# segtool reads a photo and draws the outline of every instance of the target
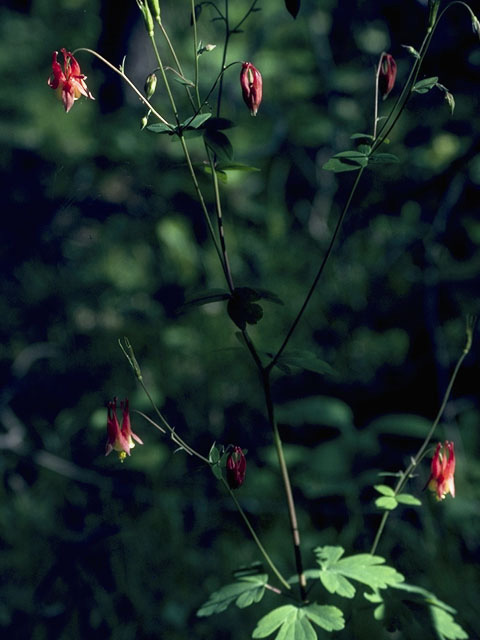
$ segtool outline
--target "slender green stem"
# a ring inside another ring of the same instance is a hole
[[[222,96],[223,92],[223,73],[226,67],[226,62],[228,46],[231,33],[229,26],[229,6],[228,4],[229,0],[225,0],[225,12],[224,16],[225,30],[225,35],[222,58],[221,65],[221,73],[218,93],[217,100],[217,109],[216,114],[220,118]]]
[[[179,73],[182,78],[185,79],[185,76],[182,67],[176,54],[176,52],[165,28],[162,22],[159,22],[160,29],[165,40],[166,41]],[[195,109],[195,104],[191,94],[189,86],[185,86],[186,92],[190,101],[192,108]]]
[[[222,263],[223,263],[228,286],[232,294],[235,286],[234,285],[230,267],[226,244],[223,222],[221,198],[219,188],[218,178],[215,165],[215,160],[207,145],[205,147],[210,166],[214,191],[216,215],[221,248],[223,259]]]
[[[282,442],[275,419],[274,411],[274,407],[271,395],[271,390],[269,372],[265,369],[262,376],[266,403],[269,421],[273,430],[274,443],[278,459],[286,497],[293,543],[296,568],[299,581],[300,595],[302,602],[305,602],[307,598],[306,581],[301,554],[300,537],[294,500],[288,470],[284,455]]]
[[[176,105],[170,86],[170,84],[166,75],[165,71],[154,36],[150,34],[150,39],[152,44],[162,78],[165,87],[167,92],[177,125],[181,124],[180,123],[178,112]]]
[[[377,66],[375,77],[375,91],[374,114],[374,121],[373,136],[373,140],[375,140],[377,135],[378,117],[379,95],[379,77],[381,68],[382,60],[384,54],[382,52],[379,62]]]
[[[364,167],[361,167],[358,172],[345,205],[336,225],[335,229],[326,252],[315,277],[310,287],[305,299],[286,336],[282,344],[273,358],[267,367],[268,370],[271,370],[282,354],[305,311],[315,290],[333,249],[338,235],[350,206],[364,170]]]
[[[199,65],[198,42],[197,25],[196,21],[195,6],[195,0],[191,0],[191,7],[193,27],[193,32],[194,36],[193,40],[194,50],[194,83],[197,103],[199,109],[201,105],[201,101],[199,91]]]
[[[440,407],[429,431],[424,441],[415,456],[400,477],[394,489],[394,496],[398,495],[402,490],[414,471],[425,455],[428,446],[444,412],[450,397],[451,392],[459,371],[463,363],[471,348],[473,334],[476,323],[475,317],[467,320],[467,338],[465,346],[460,356],[457,361],[443,397]],[[370,553],[374,554],[377,548],[390,513],[389,511],[385,511],[381,519]]]
[[[244,521],[250,533],[261,553],[281,583],[286,589],[290,590],[291,586],[282,575],[263,546],[244,511],[237,499],[232,489],[228,485],[225,480],[222,479],[223,483],[228,490],[234,502],[236,507]]]
[[[166,119],[158,113],[149,101],[133,83],[123,71],[113,65],[102,56],[95,51],[88,48],[80,48],[75,50],[74,54],[79,51],[84,51],[89,53],[96,57],[116,73],[121,76],[124,81],[130,86],[140,99],[162,123],[171,128],[173,132],[174,127],[168,123]]]
[[[189,454],[195,456],[204,462],[210,465],[209,459],[205,457],[189,446],[177,433],[174,428],[170,426],[158,408],[143,380],[144,379],[138,379],[154,410],[161,422],[168,431],[173,442],[174,442]]]
[[[199,201],[213,242],[225,276],[227,283],[229,283],[229,278],[228,271],[223,259],[223,255],[218,243],[215,233],[202,192],[199,185],[184,136],[180,133],[179,137],[190,174]]]

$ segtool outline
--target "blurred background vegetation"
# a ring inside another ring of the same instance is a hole
[[[285,574],[294,573],[285,506],[256,374],[221,303],[177,313],[185,298],[206,288],[224,285],[177,142],[139,129],[144,110],[137,98],[92,57],[80,52],[78,58],[96,102],[81,100],[67,116],[46,83],[54,49],[95,48],[117,66],[126,54],[126,71],[140,87],[155,64],[136,3],[92,0],[7,0],[0,8],[0,117],[2,203],[0,326],[0,469],[2,476],[0,507],[0,628],[34,640],[74,638],[246,638],[269,603],[207,619],[196,619],[195,612],[213,590],[231,580],[231,571],[259,558],[234,508],[208,469],[182,454],[138,415],[133,418],[134,431],[145,441],[122,466],[114,457],[104,458],[106,402],[114,396],[129,397],[132,408],[151,412],[116,342],[126,334],[134,346],[149,387],[170,422],[189,443],[206,454],[214,441],[248,448],[248,477],[238,496]],[[381,470],[397,471],[418,448],[439,406],[453,366],[464,345],[464,315],[479,312],[480,48],[466,12],[456,7],[439,28],[422,73],[437,76],[456,98],[453,117],[438,90],[413,98],[392,136],[389,148],[402,162],[367,171],[323,280],[290,346],[315,352],[334,369],[329,377],[302,371],[275,375],[274,392],[298,504],[306,566],[313,566],[312,547],[339,542],[348,552],[369,550],[379,519],[371,487]],[[236,160],[259,167],[259,173],[231,172],[222,188],[230,256],[236,284],[274,290],[285,306],[264,303],[265,318],[250,332],[262,351],[277,349],[317,269],[352,180],[352,174],[333,175],[320,168],[332,154],[350,147],[349,135],[372,128],[374,68],[383,49],[395,55],[399,69],[395,98],[412,62],[402,44],[418,47],[425,33],[426,7],[418,1],[304,0],[297,21],[292,21],[281,0],[263,2],[232,42],[228,60],[251,60],[264,74],[264,101],[255,120],[241,100],[237,66],[225,78],[224,115],[238,124],[231,134]],[[427,588],[459,610],[458,620],[472,638],[480,636],[478,618],[480,505],[479,355],[477,338],[458,380],[437,436],[454,440],[457,448],[457,497],[438,504],[421,492],[429,473],[427,461],[411,487],[424,506],[395,511],[379,548],[411,582]],[[162,15],[189,74],[193,74],[189,2],[162,1]],[[204,90],[221,63],[222,32],[206,7],[199,18],[200,38],[218,47],[201,58]],[[195,161],[203,161],[200,139],[190,140]],[[370,621],[355,630],[356,638],[371,638]],[[250,4],[242,0],[231,9],[239,17]],[[160,89],[157,107],[169,114]],[[181,86],[177,89],[179,105],[186,108]],[[201,184],[211,199],[208,177]]]

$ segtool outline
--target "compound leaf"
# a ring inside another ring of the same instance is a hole
[[[263,597],[268,578],[267,574],[261,574],[259,575],[243,577],[237,582],[226,585],[210,595],[209,600],[201,606],[197,612],[197,616],[202,617],[206,617],[224,611],[230,604],[234,603],[240,608],[244,608],[260,601]]]
[[[336,593],[344,597],[353,597],[356,588],[349,581],[354,580],[367,585],[373,590],[385,588],[395,585],[404,580],[403,576],[393,568],[382,564],[386,561],[381,557],[368,554],[359,554],[343,558],[344,549],[340,547],[325,546],[316,548],[314,552],[321,568],[319,577],[325,588],[331,593]]]

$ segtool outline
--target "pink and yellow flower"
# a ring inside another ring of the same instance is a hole
[[[442,500],[449,493],[455,498],[455,487],[454,482],[455,462],[454,443],[446,440],[444,444],[438,443],[433,456],[431,466],[431,474],[428,483],[428,487],[431,491],[436,492],[437,500]]]
[[[107,424],[107,440],[105,454],[107,456],[114,450],[119,452],[119,456],[122,461],[128,455],[130,455],[130,451],[135,445],[134,440],[140,444],[144,443],[136,434],[132,432],[129,411],[129,407],[128,398],[120,403],[123,414],[121,429],[118,421],[116,412],[117,406],[117,401],[115,397],[114,400],[108,403]]]
[[[63,68],[57,60],[58,51],[53,52],[52,67],[52,75],[48,80],[48,84],[52,89],[56,90],[62,102],[67,113],[72,108],[74,101],[83,96],[93,100],[95,99],[88,89],[85,82],[86,76],[82,74],[79,64],[71,52],[67,52],[65,48],[61,49],[64,60]]]

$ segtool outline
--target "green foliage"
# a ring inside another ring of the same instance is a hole
[[[387,510],[392,510],[396,508],[399,503],[411,506],[421,506],[421,501],[412,495],[404,493],[396,494],[392,488],[386,485],[374,485],[375,490],[382,494],[382,497],[375,499],[375,505],[380,508]]]
[[[300,369],[317,373],[322,375],[327,374],[332,375],[334,372],[331,366],[314,353],[310,351],[287,349],[276,362],[276,366],[281,370],[288,375],[294,374]]]
[[[304,607],[298,607],[294,605],[285,605],[275,609],[260,619],[253,633],[251,638],[265,638],[272,634],[279,629],[275,640],[316,640],[317,635],[312,623],[327,631],[340,630],[344,628],[345,622],[341,611],[337,607],[313,603]]]
[[[268,581],[268,575],[264,574],[241,577],[237,582],[228,584],[211,594],[209,600],[201,606],[197,612],[197,616],[204,617],[212,615],[224,611],[227,607],[233,603],[238,607],[243,609],[255,603],[260,602],[264,595],[265,591],[265,586]]]
[[[365,598],[377,605],[374,611],[374,616],[377,620],[381,620],[390,629],[401,629],[409,637],[413,637],[415,632],[422,630],[422,637],[428,638],[433,637],[428,629],[434,629],[435,637],[441,640],[464,640],[469,637],[462,628],[454,619],[455,609],[443,602],[432,592],[420,587],[406,583],[392,585],[393,589],[385,592],[365,593]]]
[[[317,547],[314,551],[321,568],[318,575],[324,587],[331,593],[335,593],[346,598],[353,598],[356,589],[349,580],[354,580],[369,586],[372,590],[383,589],[393,586],[403,581],[404,577],[393,568],[388,566],[384,565],[384,558],[368,554],[359,554],[343,558],[344,548],[337,546]]]
[[[412,88],[412,91],[421,94],[427,93],[429,91],[438,83],[438,77],[429,77],[417,82]]]

